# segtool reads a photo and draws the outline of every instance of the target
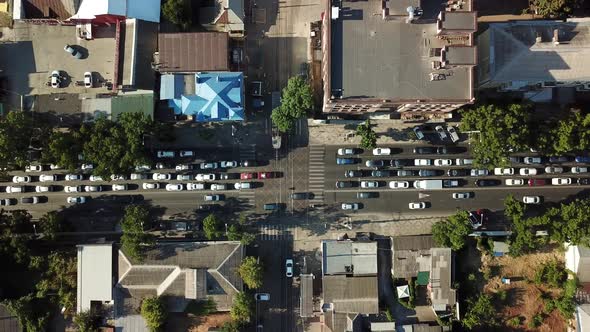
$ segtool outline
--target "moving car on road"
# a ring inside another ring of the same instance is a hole
[[[267,203],[263,205],[263,209],[267,211],[271,211],[280,210],[282,207],[283,206],[279,203]]]
[[[391,153],[391,149],[389,148],[376,148],[372,150],[373,154],[373,155],[378,156],[390,155]]]
[[[363,199],[378,198],[379,196],[378,192],[357,192],[357,198],[359,199]]]
[[[494,175],[514,175],[514,168],[494,168]]]
[[[42,174],[41,176],[40,174],[39,181],[42,182],[53,182],[57,181],[57,175]]]
[[[358,203],[342,203],[341,205],[341,209],[344,210],[359,210],[360,207]]]
[[[29,176],[15,176],[12,178],[12,182],[15,183],[30,183],[31,181],[31,177]]]
[[[412,202],[408,204],[409,208],[409,209],[413,210],[418,209],[425,209],[426,207],[426,203],[424,202]]]
[[[509,186],[520,186],[524,185],[524,179],[506,179],[505,182],[506,185]]]
[[[309,199],[312,195],[311,193],[305,192],[302,192],[298,193],[294,193],[290,194],[290,198],[294,200],[302,200]]]
[[[76,197],[70,196],[71,197],[67,197],[66,202],[69,204],[82,204],[86,202],[86,197],[80,196]]]
[[[524,196],[523,199],[523,203],[528,204],[540,204],[541,202],[541,197],[539,196]]]
[[[165,188],[168,191],[182,191],[183,189],[183,184],[177,183],[173,184],[167,184]]]
[[[292,259],[286,259],[286,264],[285,262],[286,270],[286,277],[290,278],[293,277],[293,266],[294,264]]]
[[[452,193],[452,198],[455,199],[468,199],[473,197],[472,193],[470,192],[459,192],[455,193]]]
[[[410,185],[408,181],[390,181],[389,183],[389,187],[392,189],[404,189],[409,188]]]
[[[142,186],[143,189],[146,190],[152,190],[159,189],[160,187],[159,183],[143,183]]]
[[[572,181],[571,178],[552,178],[551,181],[552,185],[570,185]]]

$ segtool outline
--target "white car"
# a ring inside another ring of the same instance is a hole
[[[540,204],[541,200],[542,199],[538,196],[524,196],[523,199],[523,203],[528,204]]]
[[[191,170],[192,169],[192,165],[184,164],[178,164],[180,165],[176,165],[175,169],[176,171],[180,171]]]
[[[571,173],[575,174],[584,173],[588,172],[588,168],[586,167],[572,167],[571,169]]]
[[[146,190],[150,190],[159,189],[160,187],[159,183],[143,183],[142,186],[143,189]]]
[[[571,178],[552,178],[551,181],[552,185],[570,185],[572,181],[571,182]]]
[[[102,186],[98,185],[88,185],[84,187],[84,191],[89,192],[101,192],[102,190]]]
[[[112,181],[122,181],[127,180],[127,177],[124,175],[116,174],[112,174],[110,177]]]
[[[519,174],[525,176],[532,176],[537,174],[537,169],[535,168],[522,168],[519,170]]]
[[[494,168],[494,175],[514,175],[514,168]]]
[[[564,171],[563,167],[559,167],[549,166],[545,168],[545,172],[548,174],[554,174],[563,173]]]
[[[377,156],[386,155],[390,155],[391,153],[391,149],[389,148],[376,148],[374,149],[373,150],[373,155]]]
[[[101,176],[91,175],[89,178],[90,181],[92,182],[96,182],[103,181],[102,177]]]
[[[68,174],[65,176],[65,180],[68,181],[78,181],[83,180],[83,175],[79,174]]]
[[[65,192],[68,193],[78,192],[82,192],[82,186],[65,186],[64,189]]]
[[[205,184],[201,183],[187,183],[186,186],[187,190],[190,191],[198,190],[202,190],[206,189]]]
[[[171,174],[165,173],[153,173],[152,178],[152,179],[157,181],[162,180],[171,180]]]
[[[472,197],[472,194],[469,192],[459,192],[455,193],[452,193],[452,198],[455,199],[468,199]]]
[[[379,187],[379,183],[376,181],[361,181],[360,185],[362,189],[363,188],[375,188]]]
[[[113,184],[112,186],[112,190],[115,191],[126,191],[127,189],[127,184]]]
[[[53,170],[58,170],[62,168],[60,165],[54,164],[50,164],[50,169]]]
[[[543,160],[539,157],[525,157],[523,162],[526,164],[540,164],[542,161]]]
[[[209,169],[217,169],[219,167],[217,162],[202,162],[204,163],[200,163],[200,169],[204,169],[202,170]]]
[[[238,182],[234,184],[234,188],[237,190],[246,189],[252,189],[253,187],[252,183],[250,182]]]
[[[472,176],[487,176],[489,173],[490,172],[486,169],[471,169],[470,174]]]
[[[216,178],[215,174],[197,174],[196,176],[196,180],[199,181],[214,181]]]
[[[92,73],[90,72],[85,72],[84,75],[84,84],[86,88],[92,88],[93,86],[93,80]]]
[[[210,189],[214,191],[219,190],[226,190],[226,185],[224,184],[212,184],[210,188]]]
[[[39,181],[42,182],[52,182],[57,181],[57,177],[56,175],[42,174],[41,176],[40,174]]]
[[[411,208],[412,210],[417,209],[425,209],[426,207],[426,203],[424,202],[412,202],[408,205],[410,210]]]
[[[29,165],[25,167],[25,172],[39,172],[43,171],[43,169],[42,165]]]
[[[341,208],[343,210],[358,210],[359,208],[359,204],[357,203],[342,203]]]
[[[447,129],[448,132],[452,142],[456,143],[460,139],[456,129],[454,126],[449,126]]]
[[[53,191],[53,187],[51,186],[36,186],[35,188],[35,192],[40,193],[49,192]]]
[[[31,177],[29,176],[15,176],[12,178],[12,182],[15,183],[30,183],[31,181]]]
[[[409,182],[407,181],[390,181],[389,183],[389,187],[393,189],[404,188],[409,188]]]
[[[181,184],[167,184],[165,188],[166,188],[167,191],[182,191],[183,189],[183,185]]]
[[[509,186],[520,186],[524,185],[525,182],[524,179],[506,179],[505,182],[506,185]]]
[[[72,204],[82,204],[86,202],[86,198],[82,196],[80,197],[67,197],[67,203]]]
[[[233,168],[238,167],[238,165],[237,161],[221,161],[220,163],[220,167],[223,168]]]
[[[51,87],[54,88],[59,88],[61,85],[61,76],[59,71],[57,70],[53,70],[55,71],[52,71],[50,78]]]
[[[469,159],[457,158],[455,162],[457,163],[455,164],[459,166],[470,165],[474,163],[474,161],[473,159]]]
[[[193,179],[193,176],[190,174],[179,174],[176,176],[176,180],[181,181],[189,181]]]
[[[22,186],[7,186],[6,189],[6,193],[20,193],[24,192],[24,187]]]
[[[337,154],[341,156],[351,155],[355,155],[356,153],[354,152],[356,152],[354,148],[340,148],[337,150]]]
[[[81,166],[81,170],[85,171],[86,170],[90,170],[94,169],[94,165],[92,164],[82,164]]]
[[[286,259],[286,264],[285,262],[286,270],[286,277],[290,278],[293,277],[293,260],[291,259]]]
[[[428,159],[415,159],[414,161],[414,165],[417,166],[428,166],[432,165],[432,160]]]
[[[439,136],[441,140],[443,140],[447,138],[447,136],[444,129],[441,125],[437,125],[435,128],[435,130]]]
[[[149,165],[139,165],[135,167],[135,171],[139,172],[143,171],[147,171],[151,170],[151,166]]]
[[[147,175],[145,174],[136,173],[132,173],[131,175],[130,173],[130,179],[133,180],[143,180],[147,179]]]
[[[450,159],[435,159],[434,161],[434,165],[437,166],[451,166],[452,164],[452,160]]]

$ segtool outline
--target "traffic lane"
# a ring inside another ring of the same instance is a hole
[[[544,203],[557,203],[570,200],[576,197],[589,196],[590,187],[568,186],[559,187],[555,186],[541,186],[539,187],[503,187],[471,188],[465,191],[458,188],[446,188],[434,190],[426,190],[406,189],[398,190],[388,189],[372,190],[368,189],[360,190],[333,190],[331,195],[326,195],[326,202],[337,206],[344,202],[364,204],[362,209],[352,213],[359,214],[374,212],[393,213],[417,215],[448,215],[453,214],[458,210],[473,210],[481,208],[486,208],[492,210],[504,210],[504,199],[509,195],[513,195],[516,199],[521,201],[523,196],[540,196]],[[419,202],[421,201],[430,203],[429,207],[423,210],[410,210],[408,206],[409,202]],[[455,192],[473,192],[473,198],[456,200],[451,195]],[[379,197],[368,199],[357,199],[357,192],[377,192]]]
[[[457,148],[462,151],[458,153],[446,154],[452,156],[458,155],[461,156],[468,156],[470,145],[466,144],[430,144],[427,142],[418,141],[420,142],[411,143],[391,144],[378,145],[377,148],[390,148],[392,153],[389,155],[377,156],[373,155],[373,149],[362,149],[358,147],[358,145],[326,145],[326,156],[334,156],[334,163],[335,161],[335,157],[347,157],[347,156],[339,156],[337,152],[341,148],[353,148],[362,150],[362,153],[348,156],[348,157],[366,158],[376,158],[380,157],[389,158],[398,158],[398,156],[444,156],[441,154],[416,154],[412,151],[417,147],[438,147]]]

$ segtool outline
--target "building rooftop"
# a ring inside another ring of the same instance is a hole
[[[590,68],[587,64],[590,54],[590,22],[526,21],[518,21],[506,23],[491,23],[489,27],[478,39],[479,56],[478,75],[480,84],[489,82],[504,83],[519,81],[536,83],[562,81],[590,81]]]
[[[469,101],[472,97],[472,66],[455,67],[436,72],[443,74],[432,80],[434,54],[433,49],[449,46],[448,41],[437,35],[437,24],[435,20],[426,20],[415,23],[406,23],[406,19],[382,19],[382,2],[377,0],[347,2],[338,14],[338,19],[331,20],[331,68],[330,83],[332,94],[335,98],[368,99],[415,102],[419,100],[428,101]]]
[[[456,291],[451,288],[452,276],[452,253],[450,248],[432,248],[432,263],[430,277],[430,286],[431,296],[430,296],[433,308],[437,311],[443,311],[447,310],[448,306],[453,306],[456,302]]]
[[[195,33],[160,33],[158,36],[158,50],[159,54],[158,69],[161,72],[187,72],[210,71],[229,71],[229,52],[228,50],[229,38],[227,33],[219,32],[197,32]]]
[[[431,248],[435,245],[432,236],[414,236],[392,237],[392,254],[393,258],[392,263],[392,269],[393,277],[398,278],[409,278],[418,276],[419,272],[430,271],[431,265]]]
[[[344,274],[357,275],[377,275],[377,242],[344,241],[326,240],[322,241],[323,271],[324,275]]]
[[[332,310],[337,313],[351,313],[374,314],[379,313],[378,296],[378,281],[376,276],[351,277],[340,275],[334,276],[325,276],[322,278],[323,298],[324,303],[328,303],[332,304]]]
[[[441,14],[441,28],[445,30],[463,30],[461,31],[470,30],[475,31],[477,28],[477,16],[475,12],[443,11]]]
[[[157,23],[160,21],[160,12],[161,0],[80,0],[79,8],[75,15],[72,16],[71,19],[82,20],[91,20],[102,15],[109,15],[120,16],[128,18],[134,18]]]
[[[95,301],[104,302],[113,300],[112,290],[113,268],[113,251],[112,244],[90,244],[86,245],[81,245],[77,246],[77,312],[88,311],[91,307],[91,302]]]
[[[18,18],[35,19],[53,19],[66,20],[76,13],[81,0],[14,0],[14,6],[18,6],[20,1],[23,11],[20,12],[24,15]]]
[[[313,282],[314,278],[313,274],[300,274],[300,284],[301,282],[300,291],[300,317],[309,317],[313,316]]]

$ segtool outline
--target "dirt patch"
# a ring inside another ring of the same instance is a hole
[[[220,327],[226,322],[231,320],[229,313],[215,313],[204,316],[197,316],[190,314],[171,314],[167,320],[166,331],[177,332],[207,332],[209,328]]]
[[[229,313],[217,313],[215,314],[211,314],[203,317],[199,317],[200,319],[198,325],[194,325],[189,328],[188,331],[193,332],[207,332],[209,328],[214,327],[221,327],[225,323],[231,320]]]

